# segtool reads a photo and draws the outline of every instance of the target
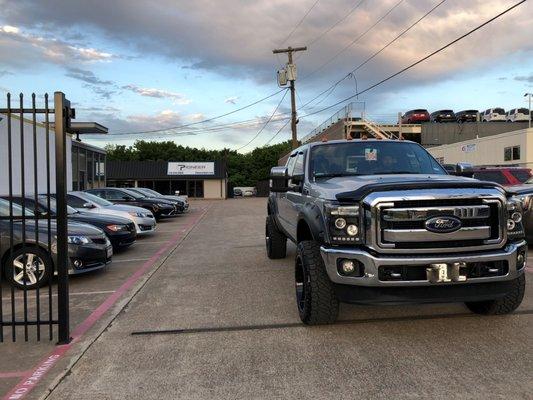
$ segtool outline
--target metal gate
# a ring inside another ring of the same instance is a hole
[[[52,107],[48,95],[37,99],[34,93],[29,101],[21,94],[14,100],[8,93],[6,107],[0,110],[0,143],[0,182],[4,182],[0,187],[0,253],[2,273],[0,279],[0,342],[10,339],[15,342],[22,334],[25,341],[47,338],[52,341],[57,334],[59,343],[69,343],[68,245],[66,196],[67,184],[67,132],[73,112],[63,93],[55,92]],[[57,217],[38,211],[38,198],[46,200],[49,210],[51,201],[55,201]],[[34,207],[26,206],[27,199],[33,200]]]

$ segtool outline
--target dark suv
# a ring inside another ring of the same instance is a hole
[[[274,167],[271,172],[271,191],[268,202],[266,224],[266,246],[268,258],[285,258],[287,238],[296,244],[295,278],[296,300],[301,320],[307,324],[334,323],[338,314],[339,303],[464,302],[471,311],[481,314],[502,314],[512,312],[520,305],[525,291],[525,270],[527,250],[521,218],[521,202],[510,197],[499,185],[469,178],[449,175],[425,149],[415,142],[384,140],[341,140],[306,144],[293,151],[284,167]],[[465,165],[457,164],[456,174],[467,174]]]
[[[471,122],[477,122],[478,118],[479,111],[477,110],[464,110],[456,113],[455,112],[456,121],[460,123]]]
[[[417,124],[430,121],[430,116],[429,112],[425,109],[414,109],[416,110],[412,110],[408,111],[403,115],[401,120],[402,124]]]
[[[441,123],[448,122],[456,122],[456,117],[453,111],[454,110],[439,110],[432,113],[431,113],[430,117],[430,121],[433,122]]]
[[[176,215],[178,213],[177,206],[172,202],[167,200],[150,198],[124,188],[100,188],[98,189],[88,189],[86,192],[93,194],[116,204],[122,204],[141,207],[150,210],[158,221],[162,218]]]

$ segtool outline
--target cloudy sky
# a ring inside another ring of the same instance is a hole
[[[276,72],[287,59],[284,55],[277,57],[271,53],[275,47],[308,45],[308,52],[298,54],[298,104],[304,104],[342,78],[438,4],[440,0],[169,0],[34,0],[0,0],[0,93],[42,93],[60,90],[76,105],[78,120],[94,120],[111,128],[109,137],[91,140],[92,144],[103,145],[108,142],[130,144],[136,139],[171,139],[181,144],[209,148],[240,148],[253,138],[269,116],[274,115],[273,120],[243,151],[290,138],[289,125],[273,138],[284,124],[290,105],[289,96],[276,108],[282,97],[280,93],[252,107],[217,120],[161,133],[124,134],[130,132],[163,129],[191,123],[232,111],[276,92]],[[523,94],[533,89],[533,5],[528,1],[505,16],[431,59],[357,98],[375,120],[393,119],[396,112],[413,108],[483,109],[493,106],[508,108],[525,106]],[[300,111],[299,135],[303,136],[343,106],[307,117],[302,116],[328,106],[367,87],[442,46],[513,4],[519,0],[447,0],[400,38],[348,78]]]

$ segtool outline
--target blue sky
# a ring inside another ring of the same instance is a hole
[[[90,138],[91,143],[102,146],[108,143],[131,144],[137,139],[154,140],[169,139],[185,145],[209,148],[239,148],[250,140],[273,112],[281,97],[281,93],[258,105],[213,122],[158,134],[112,135],[119,133],[161,129],[186,124],[231,111],[276,91],[275,72],[281,65],[271,50],[282,45],[309,45],[309,50],[297,58],[299,102],[306,102],[343,76],[437,4],[437,0],[403,0],[364,1],[346,0],[319,1],[290,37],[289,43],[283,42],[315,0],[275,0],[255,2],[200,0],[194,2],[162,0],[76,2],[64,0],[0,0],[0,91],[25,94],[64,91],[77,109],[78,120],[94,120],[111,128],[106,138]],[[462,109],[501,106],[507,109],[526,105],[522,94],[533,89],[533,7],[528,1],[514,11],[434,58],[360,97],[365,103],[367,114],[378,120],[390,120],[400,111],[423,107],[432,110],[442,108]],[[468,1],[448,0],[399,40],[357,72],[358,88],[363,89],[450,41],[511,5],[514,1],[480,0]],[[286,121],[280,120],[290,108],[287,95],[271,123],[243,152],[266,144]],[[355,92],[354,80],[346,79],[316,107],[301,111],[300,115],[329,105]],[[343,106],[300,120],[299,135],[303,136]],[[396,7],[378,25],[350,46],[354,40],[392,7]],[[202,131],[217,125],[247,120],[252,122],[214,131]],[[272,142],[287,140],[290,134],[288,125]],[[317,73],[307,76],[344,49],[342,53]]]

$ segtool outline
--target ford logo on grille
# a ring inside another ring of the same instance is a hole
[[[460,229],[462,225],[462,223],[460,219],[453,217],[435,217],[430,219],[426,220],[425,224],[425,228],[429,231],[437,233],[449,233],[454,232]]]

